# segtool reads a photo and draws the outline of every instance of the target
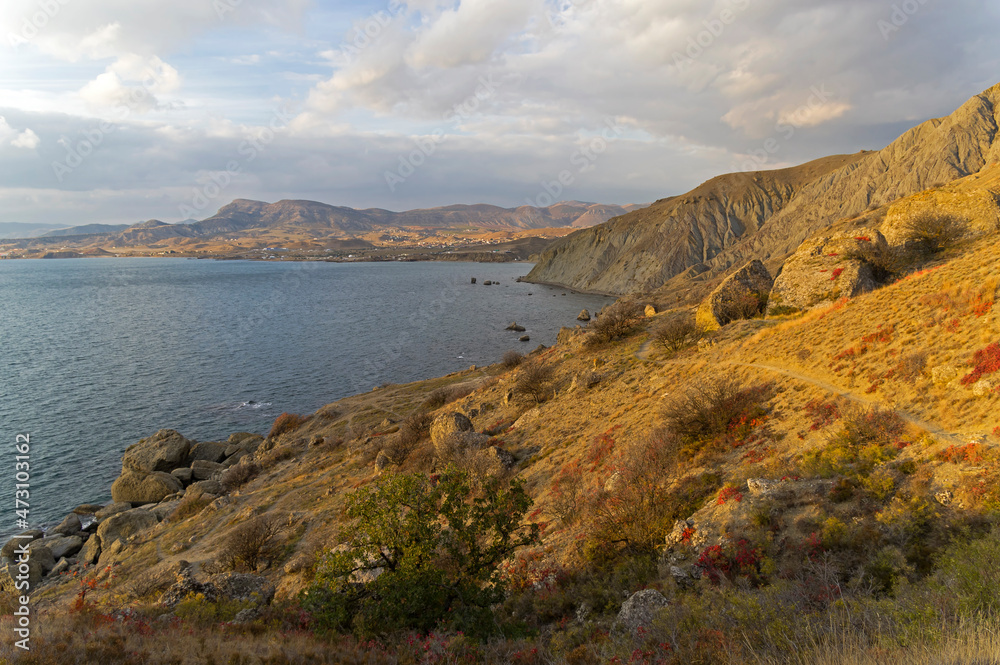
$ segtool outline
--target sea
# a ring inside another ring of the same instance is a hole
[[[403,383],[497,362],[507,350],[529,351],[541,344],[552,345],[561,326],[573,326],[581,309],[597,310],[610,302],[608,298],[515,281],[533,267],[526,263],[483,264],[442,262],[357,263],[228,261],[164,258],[99,258],[0,261],[0,506],[0,536],[20,532],[22,516],[32,528],[51,526],[79,504],[108,502],[125,447],[165,427],[199,441],[221,440],[238,431],[265,433],[281,412],[309,413],[334,400],[389,383]],[[31,438],[24,456],[15,447],[19,436]],[[528,333],[504,330],[515,319]],[[518,342],[521,333],[531,336],[528,343]]]

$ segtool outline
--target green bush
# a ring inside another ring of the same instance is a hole
[[[442,626],[482,637],[497,630],[491,607],[504,598],[505,589],[499,566],[519,548],[538,541],[538,525],[524,525],[521,520],[532,503],[520,482],[486,478],[473,485],[467,473],[451,468],[439,476],[429,478],[422,474],[386,474],[347,497],[345,514],[353,521],[344,547],[327,553],[317,565],[315,583],[308,589],[305,602],[321,628],[354,632],[360,636],[375,636],[404,630],[429,631]]]

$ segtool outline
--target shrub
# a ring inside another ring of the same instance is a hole
[[[245,462],[241,461],[225,470],[221,475],[220,482],[227,491],[233,491],[258,476],[261,471],[261,466],[254,462]]]
[[[219,556],[220,563],[225,569],[257,571],[262,564],[276,555],[277,549],[276,537],[280,532],[280,526],[277,520],[268,516],[258,516],[240,525],[228,534],[225,545]]]
[[[868,265],[876,282],[884,284],[896,278],[915,262],[915,257],[904,248],[891,246],[884,243],[872,242],[870,238],[858,237],[859,242],[857,246],[848,249],[844,254],[844,258],[850,260],[856,260]]]
[[[767,292],[754,291],[742,285],[734,284],[732,293],[717,304],[716,317],[720,325],[726,325],[734,321],[757,318],[765,312],[769,296]]]
[[[696,324],[693,316],[685,313],[678,313],[667,317],[652,333],[653,341],[669,353],[675,353],[696,343],[701,336],[701,332]]]
[[[540,362],[532,362],[521,369],[513,388],[515,394],[531,397],[537,403],[544,401],[548,395],[550,382],[553,375],[553,369],[549,366],[545,365]]]
[[[770,308],[769,316],[781,316],[797,314],[802,311],[800,308],[786,305],[778,305]]]
[[[503,354],[501,361],[502,366],[506,369],[513,369],[519,366],[524,360],[524,355],[519,352],[513,350],[509,350]]]
[[[285,412],[280,415],[276,418],[268,435],[267,438],[272,439],[297,429],[307,422],[309,418],[301,415]]]
[[[912,383],[923,374],[927,364],[927,351],[914,351],[901,356],[899,361],[894,370],[894,375],[904,382]]]
[[[450,386],[443,386],[432,391],[424,401],[422,407],[427,410],[434,410],[469,395],[475,390],[475,386],[468,384],[459,384]]]
[[[599,340],[609,342],[626,336],[632,332],[638,322],[644,315],[644,309],[638,301],[622,299],[604,308],[598,317],[591,325]]]
[[[422,439],[428,435],[430,426],[433,419],[430,413],[423,411],[417,411],[406,418],[401,425],[399,431],[384,448],[385,452],[394,463],[399,464],[406,460]]]
[[[970,364],[973,366],[973,371],[968,374],[960,380],[963,385],[968,385],[976,383],[985,375],[994,373],[1000,370],[1000,343],[995,342],[982,349],[976,351]]]
[[[188,491],[169,517],[169,521],[174,522],[178,522],[201,512],[211,501],[204,493]]]
[[[913,216],[908,219],[902,224],[901,229],[906,239],[915,243],[926,252],[932,254],[939,253],[951,247],[964,236],[968,229],[968,220],[955,215],[941,212],[926,211]]]
[[[711,441],[722,442],[730,432],[730,426],[746,419],[750,420],[762,417],[767,413],[766,404],[774,394],[771,384],[759,384],[747,387],[731,375],[716,379],[708,379],[693,385],[669,403],[664,413],[667,426],[689,444],[703,444]]]
[[[496,632],[491,607],[503,599],[505,590],[500,567],[518,548],[538,541],[538,525],[522,525],[522,519],[532,502],[520,482],[486,478],[477,492],[466,473],[451,468],[433,480],[422,474],[386,474],[347,497],[346,515],[354,521],[343,550],[326,553],[317,566],[316,581],[308,591],[305,602],[321,627],[371,636],[402,630],[430,631],[442,624],[479,635]],[[360,582],[357,573],[368,573]]]

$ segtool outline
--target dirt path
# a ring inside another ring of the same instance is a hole
[[[746,363],[734,361],[724,361],[727,364],[754,368],[779,374],[814,385],[836,395],[866,406],[875,405],[877,401],[844,390],[830,383],[784,368],[756,363]],[[894,409],[902,418],[914,426],[923,430],[940,440],[944,440],[956,443],[965,443],[968,436],[945,430],[932,423],[920,419],[912,414],[899,409]]]
[[[638,359],[644,361],[648,360],[652,343],[652,339],[647,339],[637,350],[634,355]]]

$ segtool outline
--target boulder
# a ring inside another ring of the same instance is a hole
[[[463,414],[456,412],[451,412],[437,417],[432,423],[430,427],[430,435],[432,443],[436,446],[444,442],[453,434],[459,432],[467,432],[473,430],[473,425],[469,418]]]
[[[180,480],[169,473],[161,472],[146,474],[133,471],[125,471],[114,482],[111,489],[112,497],[115,502],[126,502],[142,504],[149,503],[156,503],[168,496],[182,490],[183,486]]]
[[[269,605],[273,600],[276,590],[275,586],[265,578],[257,575],[228,572],[210,576],[207,583],[214,586],[217,596],[220,600],[226,600],[234,602],[249,602],[256,606]]]
[[[385,451],[379,451],[379,452],[375,460],[375,474],[379,475],[387,468],[393,465],[393,461]]]
[[[227,457],[223,463],[223,466],[227,468],[232,466],[238,463],[242,459],[251,454],[246,451],[240,448],[238,451],[231,455]]]
[[[141,508],[137,508],[114,515],[101,523],[97,532],[103,549],[107,549],[116,541],[122,541],[123,544],[136,535],[155,526],[159,521],[152,511]]]
[[[793,255],[787,259],[774,283],[768,303],[768,314],[807,309],[833,302],[842,297],[851,298],[879,287],[873,269],[869,264],[857,258],[850,258],[874,247],[886,251],[888,246],[884,237],[876,229],[858,228],[849,232],[811,238],[802,243]]]
[[[47,547],[56,560],[76,554],[83,547],[83,539],[77,535],[69,536],[58,536],[44,538],[34,542],[41,546]]]
[[[174,500],[164,501],[149,509],[157,518],[161,522],[169,517],[176,509],[180,504],[180,499],[172,499]]]
[[[56,559],[49,548],[41,544],[41,540],[36,540],[29,544],[29,560],[36,561],[41,567],[43,574],[47,574],[55,565]]]
[[[67,570],[71,566],[70,561],[66,558],[61,558],[56,564],[50,572],[50,575],[57,576],[61,574]]]
[[[221,484],[218,480],[210,479],[194,482],[188,489],[189,492],[193,491],[219,496],[225,493],[225,492]]]
[[[188,458],[191,463],[197,460],[204,460],[212,462],[221,462],[226,456],[226,451],[228,444],[213,442],[203,442],[194,445],[191,449]]]
[[[221,464],[204,460],[195,460],[191,466],[192,472],[192,476],[194,480],[207,480],[212,478],[217,474],[221,472],[226,468]]]
[[[616,621],[615,628],[629,635],[635,635],[640,627],[648,628],[652,625],[661,609],[669,605],[669,601],[658,591],[651,589],[646,589],[637,592],[627,599],[623,604]]]
[[[102,504],[82,504],[73,509],[72,513],[79,515],[93,515],[104,507]]]
[[[647,318],[655,316],[657,313],[657,309],[652,305],[647,305],[644,310],[644,314]]]
[[[478,451],[488,446],[492,440],[488,435],[478,433],[474,431],[465,431],[454,433],[434,444],[435,456],[440,460],[452,460],[462,457],[471,452]]]
[[[974,384],[973,389],[973,393],[975,397],[986,397],[991,395],[994,391],[994,386],[992,381],[988,379],[982,379]]]
[[[514,455],[505,449],[494,446],[488,446],[478,453],[479,462],[482,466],[484,472],[489,475],[500,475],[512,469],[516,464],[516,459]]]
[[[185,465],[191,448],[191,442],[176,431],[163,429],[150,437],[143,439],[127,448],[123,456],[122,463],[123,472],[129,470],[150,474],[156,472],[169,472],[178,467]]]
[[[227,441],[231,445],[235,445],[241,447],[249,453],[253,454],[265,439],[262,435],[244,432],[231,435]]]
[[[132,509],[132,503],[125,501],[117,501],[109,504],[98,510],[95,514],[95,520],[102,521],[116,514]]]
[[[181,467],[170,472],[175,477],[184,485],[190,484],[193,478],[192,474],[193,472],[190,467]]]
[[[516,321],[511,324],[505,329],[509,331],[521,332],[525,332],[526,328],[516,323]]]
[[[72,535],[81,531],[82,527],[82,524],[79,518],[75,513],[71,513],[57,526],[50,530],[51,534]]]
[[[591,321],[591,315],[587,309],[583,309],[580,313],[577,318],[578,321],[587,322]]]
[[[530,342],[530,336],[526,335],[519,337],[518,341],[521,342]]]
[[[879,229],[890,245],[901,245],[906,243],[907,239],[906,225],[909,220],[925,213],[953,215],[968,222],[966,236],[977,236],[1000,230],[1000,203],[991,190],[983,188],[967,189],[947,185],[943,188],[929,190],[904,198],[891,205]]]
[[[95,564],[99,559],[101,552],[101,539],[96,533],[88,539],[79,553],[78,557],[80,561],[87,565]]]
[[[177,575],[174,584],[163,593],[159,601],[160,606],[173,607],[190,596],[201,594],[205,602],[212,603],[216,602],[217,598],[216,590],[214,584],[198,582],[191,572],[190,563],[182,560],[177,563]]]
[[[774,282],[765,266],[758,260],[754,260],[742,267],[723,281],[702,303],[696,312],[696,321],[700,328],[709,331],[718,329],[733,321],[755,317],[764,311]]]
[[[11,559],[15,557],[15,550],[19,548],[23,545],[31,542],[43,537],[44,533],[39,529],[26,531],[11,539],[0,549],[0,556],[4,559]]]
[[[17,589],[16,584],[22,581],[17,579],[19,572],[18,568],[19,564],[16,562],[7,563],[0,572],[0,591],[6,592],[10,596],[15,597],[29,593],[35,589],[41,582],[46,572],[43,568],[40,562],[34,559],[29,559],[27,563],[28,569],[27,580],[29,584],[29,589]]]

